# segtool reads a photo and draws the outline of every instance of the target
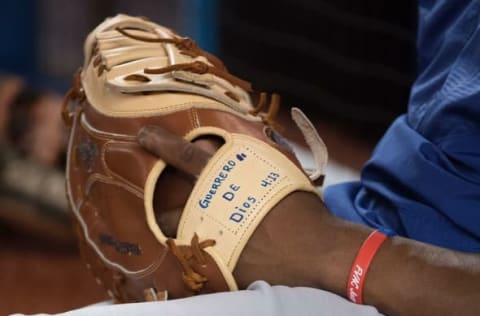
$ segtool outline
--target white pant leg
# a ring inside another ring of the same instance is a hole
[[[237,316],[249,315],[254,316],[304,316],[310,315],[349,316],[376,316],[381,315],[374,307],[354,304],[335,294],[321,290],[302,287],[292,288],[284,286],[272,286],[262,281],[258,281],[251,284],[248,289],[243,291],[218,293],[162,302],[152,302],[110,305],[100,304],[71,311],[56,315],[67,316],[128,316],[132,315],[151,316],[167,315],[172,316],[222,316],[226,315]]]

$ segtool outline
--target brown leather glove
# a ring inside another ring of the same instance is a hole
[[[267,94],[261,94],[258,105],[253,107],[250,98],[251,84],[232,75],[218,59],[197,47],[193,41],[179,36],[168,29],[141,18],[120,15],[102,22],[88,37],[85,44],[85,62],[65,100],[63,115],[66,123],[72,125],[67,160],[67,194],[77,225],[81,249],[89,267],[111,296],[122,302],[175,298],[220,291],[236,290],[238,286],[233,273],[245,247],[265,216],[278,204],[286,200],[293,192],[307,192],[320,202],[314,182],[322,179],[327,157],[326,148],[310,122],[299,109],[292,109],[292,118],[303,133],[315,159],[317,169],[304,171],[284,139],[275,129],[274,118],[279,106],[279,96],[272,95],[268,106]],[[191,160],[200,159],[205,167],[194,177],[168,165],[138,145],[137,134],[146,126],[159,126],[190,142],[208,139],[212,157],[199,156],[191,146],[184,146],[178,150]],[[169,226],[168,213],[178,217],[179,212],[181,216],[178,225]]]

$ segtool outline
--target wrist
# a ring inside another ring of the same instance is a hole
[[[351,268],[357,254],[363,243],[372,231],[372,229],[362,226],[349,223],[339,219],[333,216],[329,216],[328,220],[326,220],[323,227],[326,237],[324,237],[325,242],[322,246],[322,251],[312,253],[316,257],[317,264],[313,272],[317,283],[320,288],[331,291],[340,295],[346,296],[346,286]]]
[[[371,263],[379,249],[386,239],[393,234],[389,231],[374,230],[365,240],[359,250],[354,260],[347,280],[346,293],[348,299],[357,304],[363,304],[363,288]]]

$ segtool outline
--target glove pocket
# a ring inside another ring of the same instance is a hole
[[[79,209],[79,220],[83,225],[85,237],[90,246],[94,249],[106,264],[128,274],[147,274],[155,269],[166,249],[154,237],[146,223],[144,211],[142,194],[120,182],[101,175],[94,175],[84,201]]]

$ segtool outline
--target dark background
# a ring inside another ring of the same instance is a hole
[[[398,1],[364,0],[360,1],[340,0],[333,1],[319,0],[282,0],[272,1],[224,1],[219,9],[220,43],[221,53],[231,70],[248,78],[254,78],[255,87],[279,92],[286,98],[287,104],[301,105],[308,113],[337,120],[361,130],[365,137],[378,137],[396,116],[405,111],[410,87],[414,78],[415,62],[416,1]]]

